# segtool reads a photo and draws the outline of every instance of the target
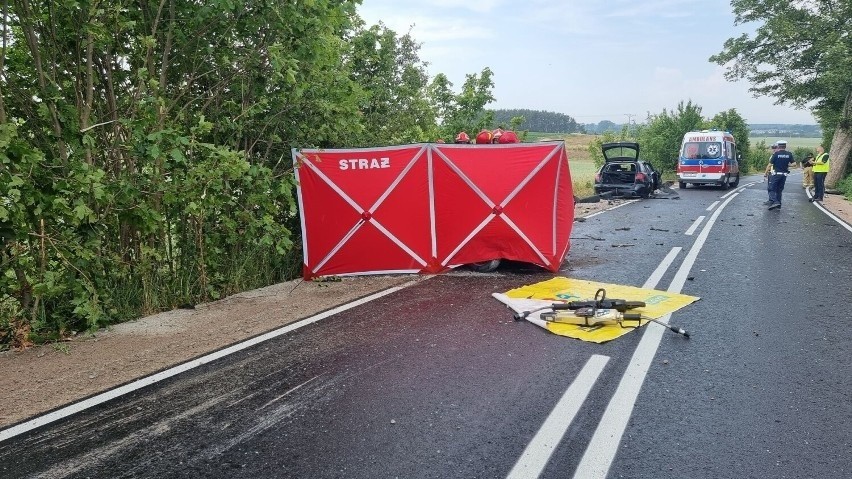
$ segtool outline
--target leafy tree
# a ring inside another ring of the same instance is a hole
[[[618,134],[612,131],[606,131],[592,140],[589,145],[587,150],[591,159],[598,168],[605,163],[602,151],[602,145],[606,143],[632,141],[636,141],[636,139],[628,135],[628,130],[625,126]],[[642,154],[642,147],[640,144],[640,154]]]
[[[526,118],[522,115],[514,116],[509,120],[509,129],[516,131],[520,129],[522,125],[526,122]],[[501,123],[499,120],[495,119],[496,122]]]
[[[750,148],[749,138],[750,130],[746,121],[734,108],[720,113],[719,113],[712,118],[709,123],[709,128],[713,128],[718,130],[730,132],[734,137],[736,141],[739,152],[747,152]]]
[[[48,3],[19,0],[3,3],[0,108],[0,306],[0,324],[53,337],[168,308],[266,284],[289,274],[297,219],[292,166],[286,161],[291,147],[344,145],[350,132],[360,132],[362,91],[350,76],[344,60],[350,52],[346,39],[356,24],[355,1],[321,0],[298,2],[237,0],[134,2],[69,1]]]
[[[456,109],[456,96],[452,89],[453,84],[444,73],[438,73],[427,87],[427,96],[434,110],[436,121],[442,125],[439,135],[444,135],[448,137],[454,137],[457,131],[454,125],[449,125]]]
[[[435,131],[435,110],[429,102],[427,94],[428,77],[424,64],[418,56],[420,45],[408,34],[400,35],[380,24],[357,32],[350,41],[352,50],[349,63],[353,80],[358,84],[364,94],[360,102],[360,109],[364,126],[361,135],[354,135],[350,146],[370,146],[396,144],[434,139]]]
[[[814,102],[816,115],[825,130],[834,129],[830,150],[832,167],[826,180],[827,185],[834,186],[847,171],[852,147],[852,3],[847,0],[798,1],[792,2],[773,0],[731,0],[736,24],[755,23],[759,25],[753,36],[746,34],[726,40],[722,52],[710,57],[710,61],[726,66],[726,77],[730,80],[746,79],[752,83],[751,91],[759,95],[773,96],[777,102],[789,102],[801,108]]]
[[[617,126],[614,122],[607,120],[602,120],[597,124],[597,128],[596,130],[598,133],[613,132],[617,131]]]
[[[494,113],[485,109],[485,106],[494,101],[492,90],[494,86],[492,71],[486,67],[478,74],[468,74],[459,94],[453,93],[452,88],[453,84],[442,74],[437,75],[428,88],[430,99],[440,121],[439,135],[447,138],[452,138],[460,131],[467,131],[472,137],[477,132],[483,129],[490,128],[494,123]]]
[[[699,130],[705,128],[705,121],[701,114],[701,107],[693,104],[691,100],[684,104],[682,100],[674,111],[663,110],[660,114],[647,116],[646,125],[637,133],[643,158],[650,161],[659,169],[663,171],[670,171],[675,170],[679,151],[683,136],[688,131]]]

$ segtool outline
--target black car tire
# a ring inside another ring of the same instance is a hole
[[[725,177],[724,177],[721,184],[719,185],[721,189],[725,190],[729,189],[730,185],[729,181],[731,177],[727,176]]]
[[[473,270],[477,272],[484,273],[491,272],[495,270],[499,267],[501,260],[497,259],[495,260],[491,260],[469,264],[469,267]]]
[[[735,188],[738,187],[740,180],[740,178],[739,173],[736,177],[735,181],[730,185]]]
[[[687,183],[683,181],[679,181],[679,188],[682,189],[686,189],[687,187]]]

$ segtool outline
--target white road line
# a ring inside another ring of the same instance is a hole
[[[819,202],[814,202],[815,205],[828,216],[850,232],[852,232],[852,226],[851,226],[825,208],[823,205],[818,203]]]
[[[506,479],[528,479],[537,478],[541,473],[573,420],[609,358],[601,355],[593,355],[566,391],[562,397],[526,448]],[[674,247],[665,257],[650,276],[642,287],[654,289],[680,252],[682,248]]]
[[[62,408],[0,431],[0,442],[11,438],[36,428],[75,414],[84,410],[158,382],[274,338],[298,329],[339,313],[361,305],[390,294],[417,283],[415,280],[385,290],[329,310],[239,343],[141,379],[107,391]]]
[[[708,212],[713,210],[719,203],[719,201],[717,201],[713,203],[705,210],[708,211]]]
[[[610,358],[602,355],[592,355],[575,379],[565,392],[529,444],[508,475],[506,479],[524,479],[537,478],[545,468],[552,454],[556,448],[587,397]]]
[[[586,219],[591,218],[604,213],[605,212],[614,210],[619,208],[636,202],[640,200],[637,199],[635,200],[631,200],[626,202],[598,212],[587,216],[585,217]]]
[[[719,198],[724,199],[733,194],[738,192],[738,189],[733,189],[724,195]]]
[[[662,336],[666,330],[660,327],[646,327],[643,335],[617,388],[574,474],[574,479],[606,478],[637,400],[640,390],[660,343]],[[724,209],[737,195],[732,195],[713,214],[700,233],[674,277],[668,291],[677,293],[681,291],[692,267],[718,217]],[[665,315],[659,320],[667,324],[671,315]]]
[[[657,286],[662,277],[668,269],[682,249],[681,247],[673,247],[670,251],[645,282],[642,287],[653,289]]]
[[[701,223],[706,217],[704,216],[699,216],[685,233],[685,235],[690,236],[692,236],[697,229]]]
[[[820,210],[836,222],[849,231],[852,232],[852,226],[846,223],[841,219],[832,213],[821,204],[817,202],[812,203]],[[813,196],[810,189],[806,190],[806,194],[809,198],[813,198]]]

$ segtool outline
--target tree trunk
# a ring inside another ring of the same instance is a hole
[[[81,96],[83,100],[80,116],[80,131],[83,132],[89,129],[94,99],[94,76],[95,72],[93,63],[94,55],[94,36],[90,30],[86,38],[86,61],[84,85],[84,92]],[[89,165],[93,165],[93,156],[91,147],[87,145],[85,148],[85,155],[86,161]]]
[[[0,76],[4,70],[7,46],[8,30],[8,23],[9,19],[8,12],[8,0],[4,0],[3,2],[0,20],[2,23],[2,32],[0,32],[2,36],[2,46],[0,46]],[[4,99],[2,88],[3,81],[0,81],[0,124],[6,123],[6,117]]]
[[[47,70],[43,64],[39,41],[45,34],[41,32],[36,32],[36,15],[33,11],[28,0],[21,0],[18,5],[20,26],[30,51],[35,69],[42,99],[46,104],[52,120],[53,133],[57,143],[59,156],[63,167],[67,169],[68,165],[68,149],[64,139],[56,102],[47,92],[48,79],[52,83],[56,83],[55,77],[49,79]],[[51,69],[57,68],[55,64],[47,65]]]
[[[843,179],[847,170],[849,160],[852,155],[852,89],[847,94],[843,108],[843,113],[839,124],[835,131],[829,152],[830,166],[830,170],[826,178],[826,188],[834,188]]]

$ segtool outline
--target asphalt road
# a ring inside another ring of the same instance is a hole
[[[448,274],[430,279],[90,409],[0,442],[0,477],[442,478],[569,477],[655,478],[852,477],[851,331],[846,302],[852,298],[852,233],[809,204],[793,176],[780,211],[765,211],[765,183],[728,191],[688,188],[678,200],[651,199],[628,204],[574,225],[570,255],[560,275],[637,286],[653,281],[656,287],[699,296],[701,300],[675,313],[670,321],[692,332],[687,340],[653,324],[601,346],[556,336],[530,323],[513,321],[508,310],[489,294],[551,278],[551,274],[520,264],[503,265],[494,275]]]

